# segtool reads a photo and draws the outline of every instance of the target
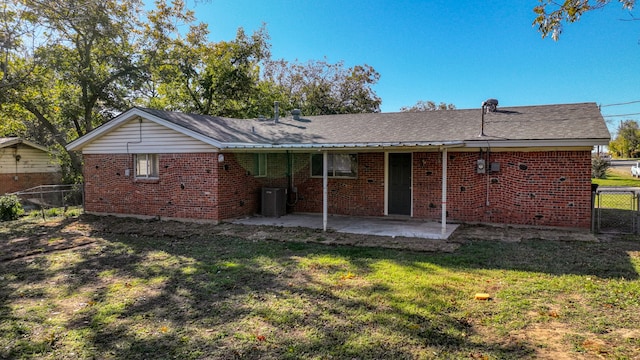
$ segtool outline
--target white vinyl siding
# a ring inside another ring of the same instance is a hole
[[[0,173],[6,174],[21,173],[54,173],[60,171],[60,167],[53,163],[52,157],[46,152],[31,147],[19,146],[18,148],[12,147],[0,148]],[[20,159],[21,160],[17,161],[15,155],[19,155]]]
[[[134,119],[96,139],[85,146],[82,150],[84,154],[153,153],[186,153],[209,152],[217,152],[218,149],[201,141],[150,121],[144,120],[140,123],[138,119]]]

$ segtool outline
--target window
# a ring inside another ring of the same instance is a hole
[[[328,162],[327,177],[334,177],[353,178],[357,177],[357,154],[328,154]],[[322,177],[323,173],[322,169],[323,165],[323,154],[311,154],[311,177]]]
[[[257,177],[265,177],[267,174],[266,165],[267,167],[267,154],[261,153],[260,154],[256,154],[255,158],[254,175]]]
[[[136,170],[135,178],[158,178],[158,154],[135,154]]]

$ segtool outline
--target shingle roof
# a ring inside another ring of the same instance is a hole
[[[610,135],[599,109],[595,103],[568,104],[514,107],[499,107],[497,111],[484,114],[484,137],[479,138],[483,111],[479,109],[455,110],[443,110],[423,112],[371,113],[315,116],[303,117],[299,120],[288,117],[280,118],[278,123],[265,119],[236,119],[188,114],[141,108],[145,112],[223,143],[263,144],[268,145],[337,144],[455,142],[486,140],[598,140],[599,144],[609,140]]]

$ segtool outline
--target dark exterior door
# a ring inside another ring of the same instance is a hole
[[[388,214],[411,215],[411,161],[412,157],[410,153],[404,154],[389,154],[389,172],[388,177],[389,181],[388,190]]]

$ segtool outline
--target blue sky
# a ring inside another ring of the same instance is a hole
[[[579,23],[569,24],[558,42],[542,38],[533,25],[535,0],[456,1],[444,0],[420,1],[341,1],[273,0],[263,1],[241,0],[211,0],[197,3],[187,1],[199,20],[209,24],[211,41],[232,40],[238,27],[243,27],[249,34],[265,23],[271,38],[272,58],[304,61],[326,59],[330,62],[344,60],[346,65],[370,64],[382,75],[374,90],[382,99],[382,112],[394,112],[419,100],[453,103],[459,108],[478,108],[486,98],[497,98],[502,106],[512,106],[580,102],[595,102],[602,105],[640,101],[640,21],[620,21],[630,16],[615,2],[605,9],[586,14]],[[631,105],[602,107],[603,115],[640,113],[640,102]],[[620,119],[640,119],[640,114],[623,117],[606,117],[613,131]]]

